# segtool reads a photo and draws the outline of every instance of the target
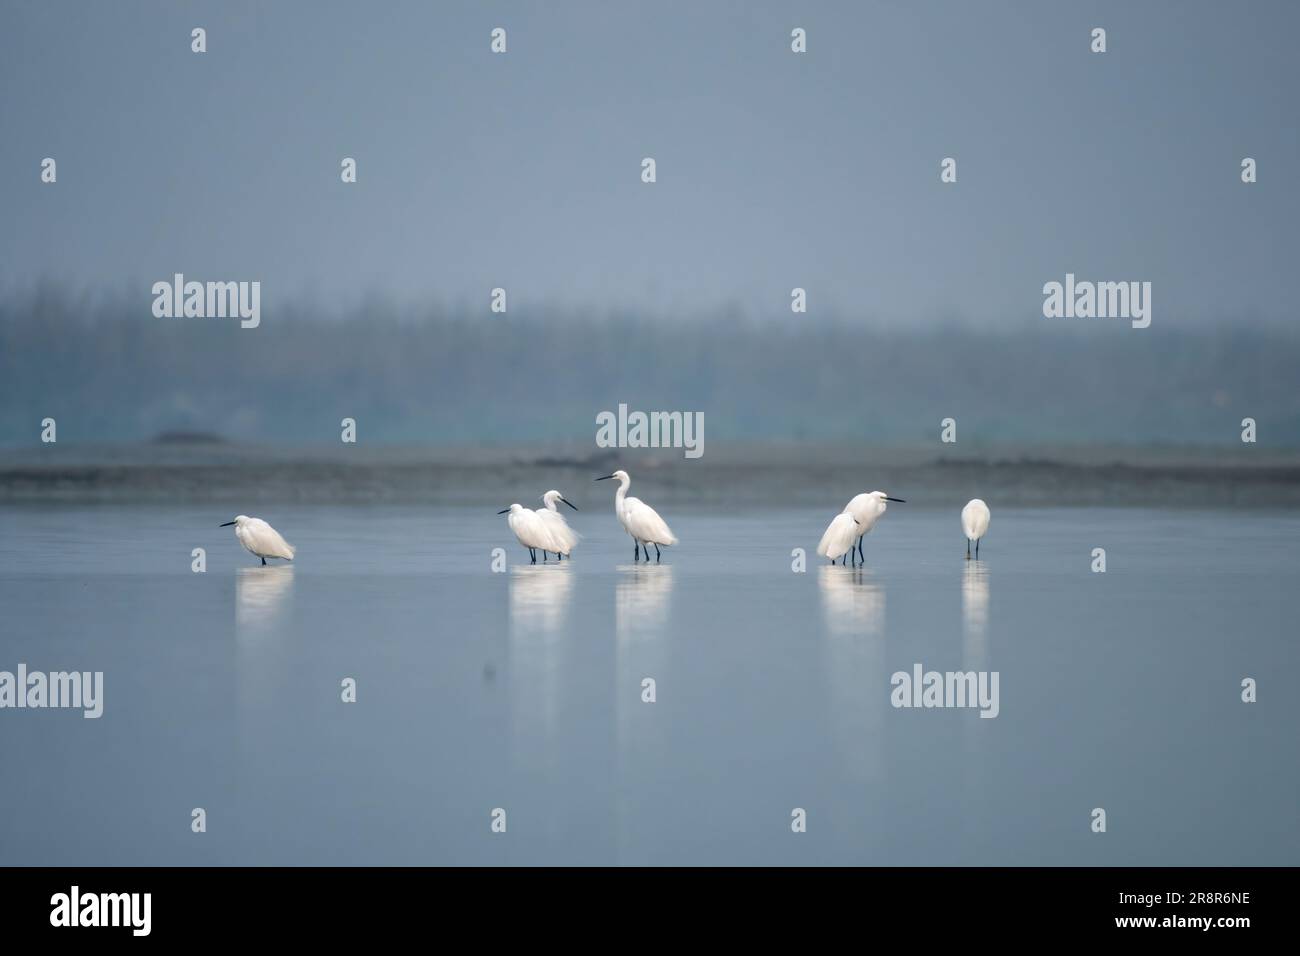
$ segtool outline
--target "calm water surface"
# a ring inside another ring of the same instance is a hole
[[[657,566],[633,565],[632,548],[602,497],[570,519],[585,538],[571,563],[531,566],[493,509],[284,507],[259,511],[301,549],[295,565],[262,568],[217,524],[233,516],[204,507],[28,506],[0,513],[0,670],[103,670],[104,717],[85,721],[78,711],[0,710],[0,864],[323,863],[430,864],[1300,864],[1296,591],[1300,521],[1292,512],[997,508],[980,562],[966,562],[957,513],[896,504],[868,538],[866,570],[825,567],[812,553],[831,512],[817,511],[665,512],[683,542]],[[977,711],[893,709],[889,676],[920,662],[928,669],[999,671],[1000,716],[981,720]],[[1091,808],[1107,809],[1108,833],[1090,833]],[[207,809],[208,833],[190,832],[191,808]],[[1257,679],[1259,703],[1242,704],[1239,682]],[[356,678],[358,703],[340,702],[342,678]],[[808,833],[790,832],[793,807],[807,810]],[[490,833],[490,812],[507,810],[507,834]],[[1094,547],[1107,549],[1107,574],[1090,572]],[[207,573],[190,572],[194,547],[207,549]],[[810,553],[806,574],[792,572],[793,548]],[[491,548],[501,546],[510,567],[493,574]],[[645,677],[656,680],[657,702],[641,702]]]

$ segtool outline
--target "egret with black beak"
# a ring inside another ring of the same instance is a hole
[[[639,551],[643,549],[648,562],[648,546],[653,543],[656,548],[656,562],[660,559],[660,545],[669,546],[678,544],[678,540],[667,524],[654,509],[636,497],[627,497],[626,492],[630,484],[630,477],[626,471],[618,470],[611,474],[597,478],[596,481],[616,479],[621,483],[615,497],[615,513],[623,527],[634,539],[634,562],[639,559]]]
[[[842,537],[852,532],[856,537],[857,557],[865,564],[862,548],[862,540],[888,508],[886,502],[906,503],[904,499],[894,498],[879,490],[855,496],[846,506],[842,513],[834,519],[828,527],[818,548],[818,554],[828,556],[830,550],[835,550],[837,556],[846,552],[838,549]],[[856,524],[852,529],[842,519],[847,514]],[[854,550],[851,545],[846,549],[851,559]]]
[[[558,557],[569,556],[571,551],[576,545],[580,537],[568,524],[563,515],[558,510],[556,502],[562,502],[577,512],[577,507],[570,502],[557,490],[552,489],[542,496],[544,507],[535,511],[543,520],[551,534],[555,544],[559,546]]]
[[[531,563],[536,563],[536,550],[559,551],[554,538],[543,519],[535,511],[524,508],[521,504],[515,503],[497,513],[508,514],[508,525],[519,541],[530,553]]]
[[[222,524],[220,527],[234,526],[236,538],[243,547],[251,553],[261,558],[262,565],[266,565],[268,557],[290,560],[294,558],[296,549],[285,540],[275,529],[262,519],[239,514],[233,521]]]

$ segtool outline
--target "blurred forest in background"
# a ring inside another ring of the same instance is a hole
[[[0,298],[0,443],[10,447],[37,445],[41,419],[56,418],[60,443],[146,442],[166,433],[198,433],[226,440],[292,446],[338,444],[340,419],[356,418],[361,442],[425,446],[594,445],[595,415],[625,402],[631,409],[702,411],[707,452],[727,444],[851,442],[900,446],[936,443],[941,418],[957,418],[959,448],[1134,445],[1217,447],[1241,452],[1240,419],[1257,418],[1260,448],[1300,448],[1300,334],[1277,324],[1180,328],[1177,319],[1162,315],[1145,331],[1120,320],[1028,320],[1014,329],[987,331],[958,323],[907,330],[797,316],[761,320],[732,314],[686,318],[631,313],[599,315],[520,309],[501,315],[471,309],[404,310],[378,303],[340,315],[283,307],[264,295],[260,328],[244,330],[233,319],[157,319],[150,312],[151,299],[66,294],[49,285]]]

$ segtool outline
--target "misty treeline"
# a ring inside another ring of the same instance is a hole
[[[478,445],[586,441],[595,434],[597,414],[626,402],[630,409],[703,411],[707,441],[853,441],[871,444],[933,441],[945,417],[957,419],[958,450],[1000,443],[1080,443],[1237,444],[1242,417],[1257,418],[1261,444],[1300,446],[1300,335],[1285,328],[1223,323],[1216,328],[1182,329],[1170,318],[1138,331],[1119,321],[1038,319],[987,332],[968,325],[899,327],[820,321],[806,315],[759,322],[725,314],[687,319],[634,314],[576,315],[559,310],[405,310],[380,304],[340,314],[265,306],[260,328],[242,330],[235,319],[153,317],[149,297],[75,295],[49,286],[0,298],[0,443],[34,444],[42,418],[56,418],[60,442],[146,441],[166,432],[200,432],[235,440],[301,444],[338,443],[342,418],[356,418],[360,442]]]

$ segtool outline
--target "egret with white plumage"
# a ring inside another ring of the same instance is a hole
[[[961,513],[961,522],[967,541],[967,559],[971,559],[971,540],[975,541],[975,557],[978,561],[980,540],[988,530],[991,516],[990,509],[982,499],[973,499],[966,504]]]
[[[842,513],[835,518],[828,527],[818,548],[818,555],[830,556],[831,549],[837,552],[832,559],[846,553],[852,558],[854,549],[851,545],[843,550],[838,550],[843,537],[851,532],[856,541],[857,557],[866,563],[862,548],[862,539],[874,526],[887,509],[887,502],[905,503],[904,499],[894,498],[881,491],[873,491],[855,496],[846,506]],[[853,529],[842,519],[847,514],[854,522]]]
[[[853,550],[855,543],[858,538],[858,525],[852,514],[846,510],[835,517],[826,530],[817,549],[817,554],[828,557],[832,562]]]
[[[294,559],[296,549],[285,541],[281,534],[265,521],[259,518],[239,515],[233,521],[224,523],[220,527],[234,526],[236,538],[245,549],[261,559],[262,566],[267,564],[267,558],[273,558],[290,560]]]
[[[557,554],[560,558],[568,556],[581,537],[568,524],[563,514],[558,511],[557,502],[561,502],[577,512],[577,507],[570,502],[557,490],[552,489],[542,496],[544,507],[535,511],[543,520],[551,534],[555,544],[559,547]]]
[[[676,545],[679,541],[667,524],[654,509],[636,497],[627,497],[626,493],[630,483],[630,477],[626,471],[618,470],[609,475],[598,477],[596,481],[616,479],[620,484],[615,496],[615,513],[623,527],[634,539],[634,561],[639,559],[639,549],[643,551],[648,562],[648,548],[651,543],[656,547],[656,562],[660,559],[660,545],[667,546]]]
[[[536,563],[536,550],[558,551],[557,544],[545,522],[536,511],[524,508],[520,503],[514,503],[506,509],[500,510],[498,514],[506,514],[508,526],[522,545],[530,551],[531,563]]]

